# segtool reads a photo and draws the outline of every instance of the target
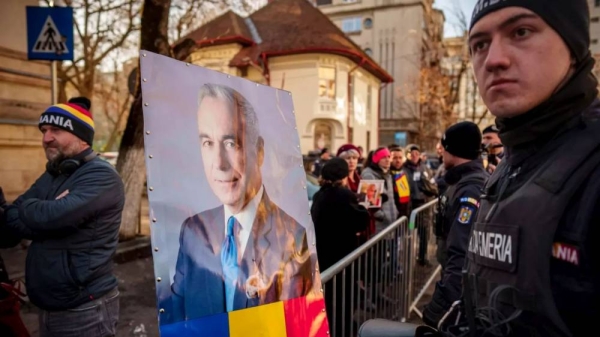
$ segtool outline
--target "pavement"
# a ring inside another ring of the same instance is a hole
[[[159,337],[158,328],[154,274],[149,238],[141,237],[131,241],[119,244],[115,258],[115,264],[114,271],[119,281],[120,301],[120,316],[117,337]],[[19,246],[15,248],[0,250],[10,277],[19,279],[24,277],[24,271],[26,252],[25,248]],[[24,322],[32,337],[39,337],[38,309],[27,301],[22,307],[21,314]]]

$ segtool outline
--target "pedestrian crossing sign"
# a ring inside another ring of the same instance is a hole
[[[42,7],[26,6],[27,24],[28,59],[33,60],[73,60],[73,7]]]

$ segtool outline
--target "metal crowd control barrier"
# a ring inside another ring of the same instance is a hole
[[[437,198],[413,210],[410,215],[410,221],[409,225],[411,234],[411,254],[414,258],[410,259],[410,263],[407,267],[408,279],[408,295],[410,305],[407,311],[407,317],[410,317],[410,313],[414,311],[422,319],[422,314],[417,305],[433,282],[434,282],[440,273],[442,268],[437,259],[437,239],[434,232],[434,227],[435,211],[437,204]]]
[[[410,251],[408,221],[407,217],[402,217],[387,227],[340,261],[321,273],[321,277],[326,301],[330,331],[330,336],[337,337],[353,337],[357,335],[358,329],[365,321],[375,318],[382,318],[399,321],[405,321],[409,300],[406,289],[408,285],[406,267],[410,261]]]

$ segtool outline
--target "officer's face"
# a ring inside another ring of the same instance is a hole
[[[263,158],[262,140],[259,138],[258,144],[249,144],[245,130],[245,119],[238,117],[242,114],[234,112],[226,102],[219,98],[205,97],[201,102],[198,113],[198,126],[201,143],[201,151],[205,174],[212,190],[220,201],[229,207],[234,214],[240,211],[245,205],[258,191],[262,183],[260,169]]]
[[[519,7],[508,7],[488,14],[478,21],[470,31],[469,44],[473,67],[480,92],[484,102],[494,116],[501,117],[513,117],[526,112],[548,99],[566,78],[571,71],[571,58],[569,49],[559,35],[542,19],[532,11]]]
[[[484,134],[482,139],[482,143],[486,145],[491,144],[501,144],[501,141],[497,133],[493,132],[489,132]]]
[[[72,157],[80,153],[87,146],[86,143],[73,134],[62,129],[49,125],[43,125],[40,129],[43,135],[43,146],[47,160],[52,161],[60,161],[63,159]]]

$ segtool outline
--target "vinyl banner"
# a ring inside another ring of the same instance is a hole
[[[161,336],[263,337],[300,337],[327,336],[328,327],[316,255],[314,230],[309,210],[305,177],[291,93],[142,50],[140,57],[143,99],[145,154],[158,313]]]

